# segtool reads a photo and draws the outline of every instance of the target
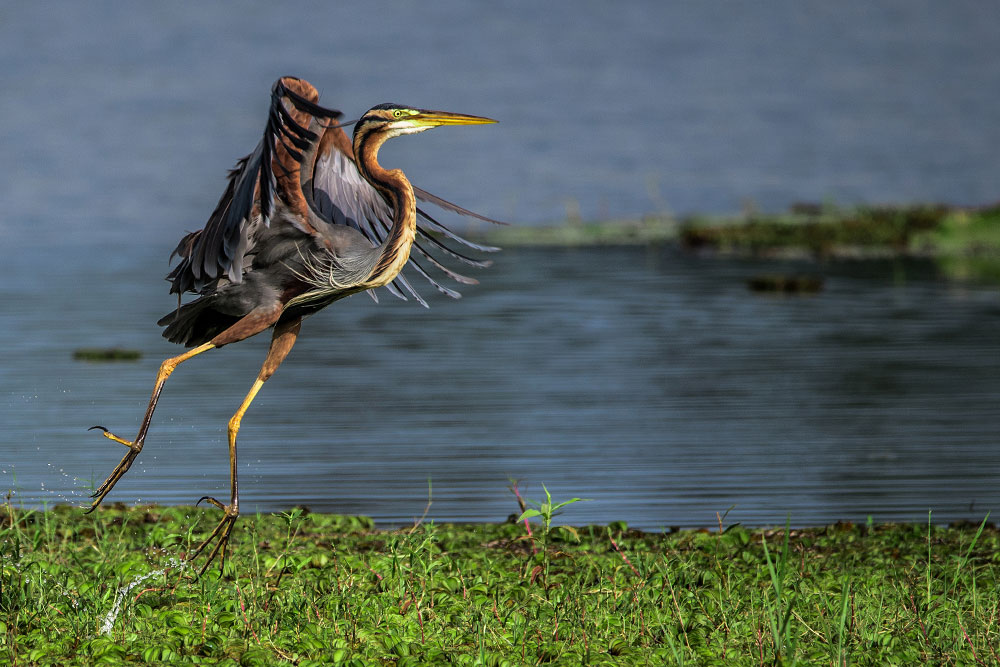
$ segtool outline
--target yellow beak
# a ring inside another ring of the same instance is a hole
[[[418,114],[411,116],[407,119],[421,125],[431,127],[446,125],[462,125],[485,124],[497,123],[499,121],[490,118],[440,111],[425,110],[421,109]]]

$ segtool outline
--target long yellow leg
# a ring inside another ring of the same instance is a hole
[[[165,383],[178,365],[191,358],[217,346],[210,342],[194,348],[178,356],[167,359],[160,366],[149,403],[136,438],[132,441],[125,440],[115,435],[102,426],[94,426],[90,430],[97,429],[102,430],[104,436],[129,448],[129,450],[107,478],[91,496],[95,499],[86,513],[94,511],[115,485],[128,470],[142,449],[151,421],[157,403]]]
[[[290,351],[295,342],[302,321],[298,319],[276,325],[268,354],[257,378],[235,414],[231,418],[228,425],[228,440],[229,446],[231,494],[230,503],[226,505],[212,497],[206,496],[201,498],[198,503],[206,501],[222,510],[225,515],[213,531],[190,555],[188,559],[193,559],[200,555],[213,540],[217,540],[199,572],[199,576],[205,572],[213,560],[220,554],[220,572],[224,566],[230,534],[239,514],[237,467],[237,437],[243,417],[264,383],[268,380]]]
[[[161,364],[147,409],[135,440],[131,441],[120,438],[101,425],[91,428],[101,430],[104,436],[129,448],[122,460],[92,495],[95,499],[86,513],[94,511],[130,467],[142,449],[152,418],[157,403],[165,382],[179,364],[208,350],[245,339],[269,328],[279,319],[281,312],[281,304],[273,304],[255,309],[206,343],[198,346],[178,356],[167,359]]]

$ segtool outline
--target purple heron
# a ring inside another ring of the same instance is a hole
[[[165,338],[192,349],[161,363],[144,417],[134,440],[120,438],[102,426],[92,427],[129,450],[95,492],[89,512],[97,508],[140,454],[163,385],[179,364],[209,350],[234,343],[273,328],[269,350],[254,384],[228,423],[231,495],[228,504],[207,496],[200,499],[220,508],[224,516],[212,532],[190,555],[195,558],[214,542],[200,575],[218,555],[224,567],[230,534],[239,514],[237,474],[237,436],[243,416],[260,389],[286,357],[297,339],[303,318],[346,296],[384,286],[401,299],[407,294],[427,306],[401,272],[407,267],[445,294],[457,298],[460,294],[438,283],[419,262],[423,261],[456,282],[471,284],[477,282],[444,266],[435,254],[482,268],[490,263],[461,254],[448,241],[486,252],[498,249],[466,241],[417,206],[418,199],[459,214],[495,222],[414,187],[399,169],[383,169],[376,157],[385,140],[442,126],[495,123],[488,118],[386,104],[373,107],[356,122],[352,142],[338,123],[341,112],[320,106],[317,90],[304,80],[285,76],[273,84],[266,128],[261,142],[230,171],[226,189],[204,228],[184,236],[172,254],[181,260],[167,277],[179,300],[177,309],[159,320]],[[199,297],[181,306],[179,296],[188,291]]]

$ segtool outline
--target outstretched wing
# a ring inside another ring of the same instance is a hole
[[[276,193],[289,203],[303,205],[297,167],[302,158],[302,152],[314,144],[319,137],[308,129],[308,118],[337,119],[343,115],[338,110],[323,108],[305,96],[316,92],[309,83],[290,77],[283,77],[272,86],[270,107],[264,135],[252,153],[239,160],[229,173],[227,187],[203,229],[190,233],[183,238],[170,256],[180,256],[181,261],[166,278],[172,283],[170,292],[180,294],[187,291],[200,292],[223,276],[233,283],[241,282],[244,268],[243,259],[252,248],[255,228],[269,225]],[[291,101],[292,109],[285,108],[284,99]]]
[[[172,282],[171,293],[202,292],[222,276],[237,284],[242,279],[244,258],[252,253],[256,229],[269,224],[276,195],[291,209],[302,232],[312,233],[309,211],[327,223],[355,227],[375,246],[382,244],[392,226],[393,210],[379,192],[362,178],[356,166],[351,142],[341,127],[328,121],[341,118],[341,112],[319,106],[316,89],[303,80],[285,76],[272,86],[271,105],[263,138],[252,153],[241,159],[230,173],[227,188],[204,228],[184,236],[173,253],[182,260],[166,278]],[[495,252],[498,248],[469,242],[424,211],[418,207],[418,237],[406,266],[453,299],[461,294],[441,284],[424,269],[424,263],[459,283],[474,284],[478,281],[452,270],[442,263],[443,256],[476,267],[488,267],[491,262],[472,258],[455,249],[455,243],[482,252]],[[451,212],[497,224],[505,224],[474,213],[414,186],[415,197]],[[402,273],[386,288],[404,300],[403,290],[411,294],[421,305],[427,305]],[[303,169],[303,160],[313,162]]]
[[[355,164],[355,158],[350,141],[341,126],[326,127],[317,152],[310,193],[317,214],[333,224],[348,225],[358,230],[374,245],[382,244],[392,226],[393,212],[391,206],[373,186],[363,179]],[[475,267],[488,267],[491,262],[470,257],[454,248],[455,244],[483,252],[496,252],[499,248],[475,243],[464,238],[434,218],[422,208],[417,207],[417,240],[412,247],[410,258],[404,270],[410,269],[443,293],[453,298],[460,298],[459,292],[443,285],[425,269],[425,264],[458,283],[477,284],[476,280],[452,270],[442,263],[444,257]],[[414,186],[414,194],[418,199],[454,213],[496,224],[504,224],[468,210]],[[401,273],[388,288],[394,295],[406,299],[402,292],[409,292],[421,305],[428,305]]]

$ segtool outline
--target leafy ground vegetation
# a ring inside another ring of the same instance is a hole
[[[198,580],[180,556],[217,518],[207,510],[181,507],[108,508],[89,516],[69,506],[42,512],[8,506],[0,512],[0,663],[13,665],[178,664],[233,665],[683,665],[992,665],[1000,663],[1000,532],[987,522],[960,526],[840,524],[809,530],[748,530],[738,525],[710,530],[643,534],[620,525],[581,527],[551,526],[543,510],[541,523],[526,524],[438,525],[426,522],[402,529],[375,530],[370,519],[305,513],[244,516],[233,539],[234,552],[223,577],[215,567]]]

